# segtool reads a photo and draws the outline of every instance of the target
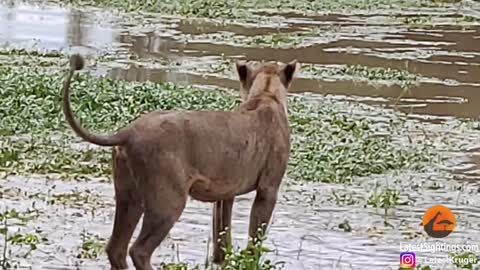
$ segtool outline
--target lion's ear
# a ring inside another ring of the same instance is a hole
[[[235,69],[240,81],[243,83],[241,84],[245,84],[249,74],[249,68],[246,61],[242,61],[238,60],[235,63]]]
[[[300,65],[297,60],[294,60],[284,65],[281,70],[281,74],[283,78],[283,82],[286,88],[287,86],[287,89],[290,85],[293,79],[296,75],[300,69]]]
[[[249,64],[248,61],[236,61],[235,64],[235,70],[237,74],[241,84],[240,91],[241,96],[243,100],[246,100],[249,94],[250,88],[252,81],[252,68]]]

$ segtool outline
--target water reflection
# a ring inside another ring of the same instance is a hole
[[[209,61],[201,61],[222,55],[231,58],[243,57],[254,60],[273,60],[288,61],[295,58],[304,63],[379,66],[406,70],[422,76],[421,84],[409,87],[408,91],[397,85],[372,86],[366,83],[357,83],[347,80],[333,82],[311,79],[297,80],[293,86],[293,92],[311,92],[341,96],[381,98],[370,104],[389,105],[401,105],[395,107],[406,112],[443,116],[478,117],[480,110],[475,101],[480,98],[477,74],[480,74],[479,26],[462,27],[443,25],[424,29],[416,27],[393,27],[362,23],[372,20],[369,16],[354,17],[331,15],[312,17],[313,21],[302,21],[297,17],[285,31],[290,31],[317,23],[328,24],[338,27],[338,33],[324,33],[325,41],[305,48],[291,49],[253,48],[219,43],[214,41],[189,43],[177,41],[174,33],[202,34],[223,31],[244,35],[262,35],[280,30],[265,26],[255,28],[239,25],[219,25],[204,21],[198,24],[191,20],[177,20],[157,18],[149,18],[149,23],[155,26],[147,31],[138,31],[138,23],[126,22],[123,18],[102,12],[84,12],[77,10],[67,10],[53,7],[43,8],[10,2],[0,7],[0,42],[17,44],[36,42],[38,46],[51,49],[74,48],[98,53],[109,49],[121,47],[144,60],[176,61],[180,66],[193,64],[202,65]],[[171,81],[181,83],[218,84],[223,87],[236,87],[235,83],[225,79],[188,74],[180,69],[170,72],[132,66],[130,71],[115,69],[109,72],[112,77],[133,80]],[[130,30],[132,26],[137,30]]]
[[[40,48],[60,50],[74,46],[78,46],[95,50],[104,50],[112,45],[116,41],[118,34],[112,28],[112,22],[102,21],[101,14],[91,13],[87,14],[78,10],[73,10],[69,11],[62,8],[54,7],[43,8],[26,4],[9,2],[9,4],[0,4],[0,42],[6,44],[13,44],[34,45]]]

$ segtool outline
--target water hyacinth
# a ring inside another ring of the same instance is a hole
[[[60,106],[61,102],[59,92],[63,79],[62,74],[52,74],[49,69],[39,68],[26,70],[20,67],[15,68],[0,66],[0,82],[4,87],[0,88],[0,100],[9,106],[0,108],[1,133],[7,135],[28,133],[37,139],[10,138],[2,141],[4,146],[0,152],[0,166],[8,167],[12,166],[19,171],[34,173],[56,173],[93,174],[106,176],[110,173],[107,150],[92,148],[71,151],[66,143],[73,134],[64,121]],[[299,180],[330,182],[348,182],[357,176],[364,176],[414,166],[419,166],[431,158],[427,144],[421,148],[415,147],[402,147],[392,141],[392,137],[375,137],[376,128],[367,120],[362,121],[351,119],[346,115],[335,111],[331,104],[310,102],[307,98],[292,96],[289,100],[289,119],[293,135],[291,157],[288,172],[290,177]],[[180,86],[170,83],[130,82],[105,78],[96,78],[86,75],[77,75],[72,85],[72,105],[82,124],[88,128],[100,132],[109,132],[125,125],[142,113],[157,109],[166,110],[230,110],[239,104],[239,94],[233,91],[216,89],[208,90]],[[60,132],[62,139],[54,140],[44,135],[54,132]],[[80,166],[71,166],[76,160],[81,161]],[[43,157],[33,160],[26,156]],[[392,127],[392,135],[396,132]]]

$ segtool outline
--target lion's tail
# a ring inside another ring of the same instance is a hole
[[[75,71],[80,70],[84,67],[84,58],[77,54],[70,57],[70,69],[68,74],[64,82],[63,89],[63,110],[66,120],[71,127],[78,136],[87,141],[97,145],[104,146],[110,146],[121,145],[125,143],[128,139],[128,134],[127,130],[121,130],[116,133],[112,135],[102,135],[94,134],[83,128],[75,118],[72,112],[71,108],[69,91],[70,89],[70,83]]]

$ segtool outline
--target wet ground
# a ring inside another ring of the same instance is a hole
[[[360,178],[350,185],[300,183],[287,179],[270,228],[268,245],[275,248],[274,258],[286,261],[286,269],[398,269],[400,246],[425,241],[436,243],[426,238],[420,223],[424,211],[433,204],[444,204],[451,207],[457,218],[457,227],[451,235],[439,242],[480,245],[480,132],[466,123],[468,118],[478,119],[480,112],[480,5],[470,2],[463,8],[452,8],[412,10],[410,15],[394,16],[386,12],[305,16],[293,13],[281,14],[283,24],[267,23],[261,25],[219,24],[206,20],[190,20],[167,16],[122,14],[93,9],[86,12],[50,6],[38,7],[30,4],[0,5],[0,42],[6,46],[34,47],[49,50],[80,51],[93,57],[108,52],[112,60],[90,68],[96,73],[129,80],[171,81],[182,84],[211,85],[236,89],[237,83],[226,60],[237,58],[241,59],[290,61],[295,58],[313,68],[302,71],[292,91],[299,94],[312,93],[338,104],[359,118],[368,118],[379,123],[388,121],[392,117],[402,117],[413,138],[445,138],[459,146],[453,151],[447,147],[437,149],[448,159],[438,167],[422,172],[405,171]],[[51,242],[22,263],[36,269],[108,269],[105,256],[91,260],[76,259],[81,241],[79,235],[82,229],[109,238],[113,216],[113,186],[101,180],[71,183],[44,177],[14,176],[2,181],[2,204],[10,208],[23,209],[34,206],[44,212],[30,227],[39,227]],[[211,227],[210,205],[191,201],[168,239],[156,253],[155,262],[180,260],[198,264],[205,260]],[[402,200],[409,203],[392,209],[386,226],[383,210],[364,206],[377,183],[387,184],[401,190]],[[363,76],[315,72],[344,66],[357,65],[397,69],[413,74],[415,78],[367,79],[371,74]],[[233,229],[237,245],[244,245],[249,211],[253,194],[236,199]],[[84,194],[88,191],[95,199],[86,203],[78,197],[65,205],[46,205],[44,197],[71,192]],[[262,44],[273,33],[310,30],[316,33],[272,46]],[[424,252],[416,260],[442,255],[446,252]],[[454,269],[451,265],[428,263],[434,269]],[[350,233],[338,227],[345,220],[353,227]],[[331,194],[347,194],[339,198]],[[408,143],[406,137],[397,139]]]

